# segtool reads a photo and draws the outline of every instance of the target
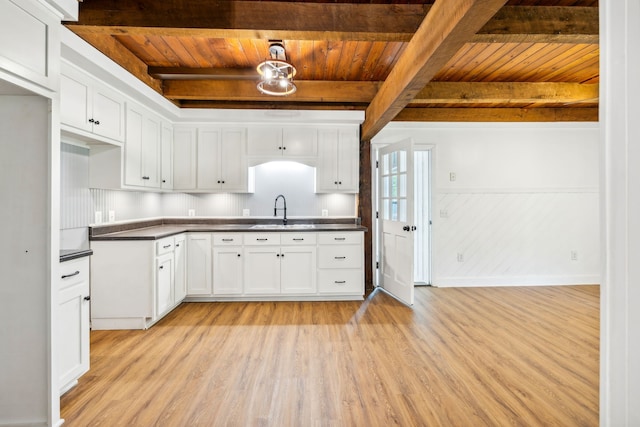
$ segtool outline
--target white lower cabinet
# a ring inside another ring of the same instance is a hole
[[[91,259],[91,329],[144,329],[156,322],[184,300],[184,291],[176,290],[176,282],[184,288],[184,280],[177,276],[181,271],[184,275],[184,234],[153,241],[147,240],[113,241],[93,241],[91,245],[94,253]],[[176,261],[176,251],[179,257],[180,269]],[[176,250],[176,242],[179,242],[181,249]]]
[[[89,258],[84,257],[62,263],[60,267],[61,277],[58,283],[58,323],[57,327],[58,349],[58,366],[60,391],[61,395],[75,385],[79,377],[89,370],[89,347],[90,331],[89,316],[90,296],[89,273]]]
[[[363,233],[338,233],[323,233],[319,235],[318,256],[318,293],[323,294],[354,294],[363,291],[363,266],[364,262],[363,243]]]
[[[186,234],[181,234],[174,237],[174,298],[176,302],[181,301],[186,297],[187,293],[186,271],[187,265],[187,253]]]
[[[212,245],[211,234],[207,233],[190,233],[187,238],[187,293],[189,296],[200,295],[212,295]]]
[[[241,295],[243,292],[243,277],[242,234],[238,233],[217,233],[212,235],[213,245],[213,295]]]

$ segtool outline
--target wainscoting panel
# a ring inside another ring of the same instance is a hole
[[[440,193],[436,195],[437,210],[434,214],[434,284],[438,286],[473,286],[526,284],[537,285],[599,283],[599,197],[597,192],[563,192],[545,193],[536,191],[527,193]]]

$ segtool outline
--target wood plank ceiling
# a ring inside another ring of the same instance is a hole
[[[346,109],[367,110],[362,138],[370,138],[391,120],[416,121],[598,121],[599,64],[598,0],[399,0],[388,2],[369,0],[332,1],[176,0],[168,1],[146,0],[84,0],[80,5],[79,22],[67,22],[66,26],[175,104],[184,108]],[[267,57],[270,40],[282,40],[288,60],[297,67],[297,92],[284,98],[261,94],[256,88],[258,75],[254,68]]]

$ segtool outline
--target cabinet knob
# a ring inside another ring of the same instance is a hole
[[[92,118],[91,117],[88,121],[91,123],[94,123],[96,121]]]
[[[240,257],[242,255],[239,253],[238,252],[237,257]]]
[[[164,268],[161,264],[161,266],[159,266],[159,269],[162,270]]]
[[[221,182],[222,181],[218,180],[217,183],[220,184]]]
[[[337,185],[339,183],[337,181],[333,181],[335,182],[333,183]]]
[[[282,147],[280,146],[277,148],[280,150],[282,150]]]
[[[162,183],[166,183],[166,180],[164,179],[163,178]]]
[[[286,150],[286,146],[285,146],[281,149]]]
[[[338,184],[340,185],[343,183],[340,181],[338,181]]]
[[[280,256],[279,252],[278,254],[276,254],[277,257],[281,257]]]
[[[97,120],[93,123],[96,125],[99,125],[100,123],[101,122]]]
[[[225,183],[224,179],[223,181],[221,181],[222,184],[226,184]]]
[[[86,301],[90,301],[91,297],[89,296],[85,296],[83,299]]]

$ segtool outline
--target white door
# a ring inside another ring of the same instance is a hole
[[[409,139],[381,148],[379,159],[379,180],[380,254],[380,284],[382,288],[405,304],[412,305],[414,301],[414,274],[413,232],[415,228],[413,221],[414,212],[413,203],[413,142]]]

